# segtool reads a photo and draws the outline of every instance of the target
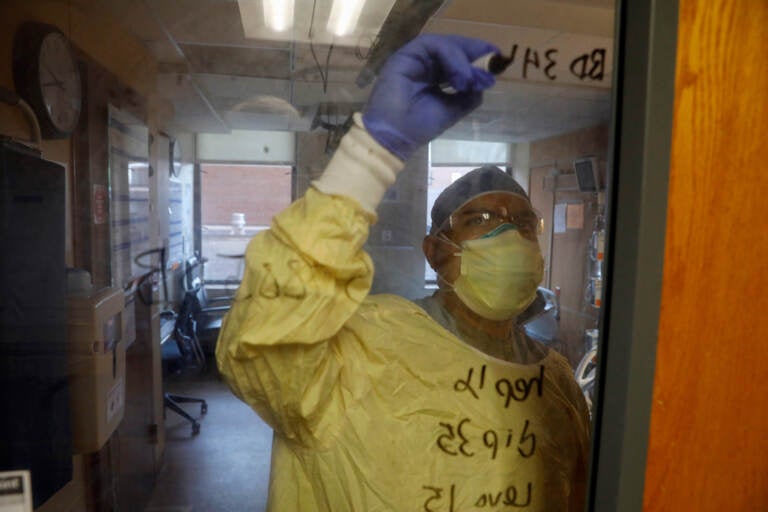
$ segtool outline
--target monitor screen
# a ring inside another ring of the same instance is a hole
[[[593,157],[587,157],[575,160],[573,164],[577,178],[579,190],[583,192],[592,192],[600,190],[600,181],[597,169],[597,160]]]

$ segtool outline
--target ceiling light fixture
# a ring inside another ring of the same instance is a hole
[[[356,26],[366,0],[333,0],[333,3],[327,26],[328,30],[337,36],[342,36],[347,35],[353,31]]]
[[[271,29],[277,32],[282,32],[292,27],[294,18],[294,0],[263,0],[263,5],[264,17],[266,25]]]

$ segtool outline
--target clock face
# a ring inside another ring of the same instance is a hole
[[[70,133],[75,127],[79,118],[81,106],[81,85],[80,76],[71,52],[69,44],[64,35],[58,32],[50,32],[42,41],[39,52],[38,67],[39,85],[44,107],[51,122],[56,130],[62,133]]]

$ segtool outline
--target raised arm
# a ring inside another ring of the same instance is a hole
[[[346,342],[345,326],[369,292],[374,271],[370,257],[362,250],[379,201],[411,153],[448,128],[481,103],[482,90],[494,84],[493,75],[470,66],[473,59],[496,49],[485,42],[453,36],[420,36],[393,55],[383,69],[363,114],[355,114],[355,121],[325,171],[304,196],[274,218],[270,229],[254,237],[246,251],[246,271],[231,310],[224,322],[215,353],[220,371],[234,392],[282,435],[309,444],[317,442],[332,428],[333,420],[355,392],[338,383],[349,358],[365,357]],[[448,81],[459,93],[443,94],[437,84]]]

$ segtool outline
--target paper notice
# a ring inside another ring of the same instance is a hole
[[[565,203],[555,204],[554,213],[554,217],[553,226],[555,234],[564,233],[566,230],[566,209],[567,205]]]
[[[584,203],[569,203],[567,206],[566,221],[566,225],[567,229],[583,229],[584,223]]]

